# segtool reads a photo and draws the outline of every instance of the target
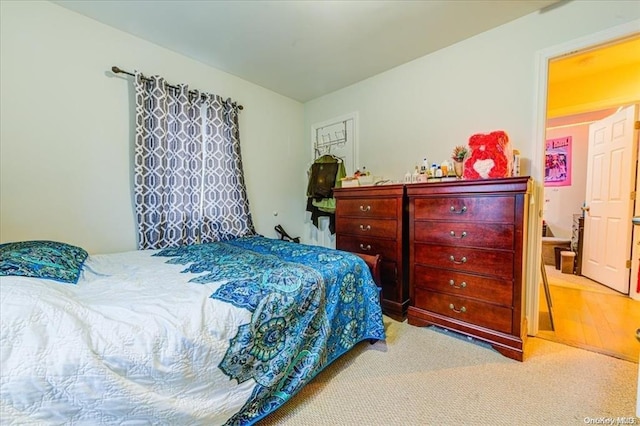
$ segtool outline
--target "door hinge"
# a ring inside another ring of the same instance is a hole
[[[631,267],[632,261],[630,260],[626,260],[626,267],[627,269],[631,269]]]
[[[640,121],[635,121],[634,125],[634,129],[636,129],[636,130],[640,129]]]
[[[636,199],[636,191],[631,191],[630,196],[630,200],[635,201]]]

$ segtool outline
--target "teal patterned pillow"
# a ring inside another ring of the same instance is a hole
[[[77,284],[82,266],[88,255],[84,249],[64,243],[52,241],[25,241],[0,244],[0,276],[22,276],[49,279],[67,283]]]

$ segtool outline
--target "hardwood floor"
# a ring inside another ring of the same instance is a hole
[[[551,297],[553,318],[555,330],[551,330],[550,319],[545,294],[541,284],[539,331],[537,337],[601,353],[618,358],[638,363],[640,354],[640,343],[636,338],[636,331],[640,326],[640,302],[632,299],[584,277],[561,273],[552,266],[546,266]]]

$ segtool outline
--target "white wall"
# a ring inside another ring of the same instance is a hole
[[[132,198],[133,106],[131,77],[113,74],[109,71],[113,64],[130,71],[138,69],[144,73],[163,75],[170,83],[188,83],[191,87],[229,97],[246,107],[240,116],[240,137],[250,203],[257,231],[275,237],[274,226],[280,222],[294,235],[301,232],[304,213],[305,179],[291,179],[305,174],[303,107],[300,103],[120,31],[48,2],[1,1],[0,6],[0,89],[1,93],[0,160],[0,242],[33,239],[52,239],[80,245],[94,254],[136,249],[136,236]]]
[[[433,163],[448,159],[455,144],[466,144],[472,134],[502,129],[507,132],[514,148],[519,149],[524,159],[524,175],[531,170],[526,160],[532,158],[532,136],[535,132],[536,87],[538,78],[535,59],[540,50],[636,19],[640,16],[640,8],[635,1],[573,1],[543,13],[534,13],[512,22],[305,104],[305,124],[307,129],[312,124],[351,112],[358,112],[360,121],[360,163],[374,174],[398,180],[425,156]]]

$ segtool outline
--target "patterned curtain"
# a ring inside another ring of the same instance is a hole
[[[205,153],[204,166],[203,211],[203,223],[202,242],[226,240],[241,236],[251,235],[255,233],[250,213],[243,172],[240,147],[238,117],[238,107],[229,100],[223,100],[218,96],[209,94],[204,103],[204,132],[205,138],[204,147]]]
[[[187,85],[178,85],[176,89],[169,87],[162,77],[147,78],[136,72],[135,80],[136,102],[135,172],[134,183],[135,207],[138,226],[138,249],[154,249],[194,244],[203,241],[214,241],[253,233],[240,158],[237,118],[237,107],[230,102],[221,102],[213,95],[202,96],[197,92],[190,92]],[[236,183],[235,187],[231,184],[218,187],[220,181],[211,178],[220,175]],[[217,150],[236,153],[233,161],[218,154]],[[211,161],[211,158],[222,158],[221,162]],[[231,117],[235,125],[227,125]],[[215,182],[213,187],[209,182]]]

